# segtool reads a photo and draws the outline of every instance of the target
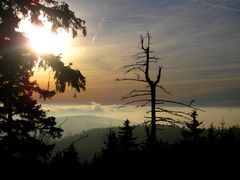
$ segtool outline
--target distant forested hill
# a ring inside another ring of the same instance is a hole
[[[100,152],[102,146],[104,146],[104,142],[106,139],[110,129],[117,132],[119,131],[119,127],[123,125],[122,124],[124,120],[120,120],[103,117],[95,116],[71,116],[67,117],[62,117],[57,119],[58,124],[63,123],[62,128],[65,130],[63,138],[58,141],[55,147],[54,153],[53,154],[67,147],[73,142],[82,137],[87,135],[87,137],[75,143],[74,147],[78,153],[79,159],[82,162],[87,160],[87,161],[91,160],[94,156],[94,154]],[[166,142],[173,143],[181,138],[182,138],[182,129],[178,127],[174,126],[164,126],[158,125],[157,130],[158,128],[157,134],[159,139]],[[144,142],[146,140],[146,136],[145,127],[142,125],[137,125],[133,132],[135,137],[138,137],[137,142],[140,143]],[[232,132],[238,137],[240,136],[240,130],[238,126],[236,126],[231,128]],[[219,127],[216,131],[221,136],[222,131]],[[203,133],[204,136],[207,136],[208,130],[207,132],[207,128]]]
[[[120,126],[124,120],[112,119],[112,118],[89,115],[78,115],[74,116],[67,116],[57,117],[56,120],[57,124],[62,126],[60,127],[64,129],[63,137],[70,136],[71,136],[82,133],[82,131],[84,131],[95,128],[107,128],[113,126]]]
[[[107,136],[106,136],[109,131],[109,128],[96,128],[94,129],[90,129],[81,133],[71,136],[64,137],[63,139],[59,141],[56,145],[55,151],[61,150],[68,146],[73,142],[83,136],[88,135],[87,137],[81,140],[75,144],[75,147],[78,153],[80,161],[90,160],[93,158],[94,154],[99,152],[104,145],[104,141],[106,140]],[[181,137],[181,130],[179,127],[171,126],[158,126],[158,137],[162,140],[168,142],[173,142],[177,140]],[[137,126],[134,130],[134,136],[138,137],[138,141],[139,143],[143,142],[146,138],[145,126]],[[119,128],[117,127],[112,127],[111,130],[118,132]]]

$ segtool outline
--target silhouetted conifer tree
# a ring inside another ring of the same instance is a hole
[[[183,135],[185,139],[185,140],[194,141],[199,141],[201,133],[205,130],[204,129],[199,127],[202,123],[197,120],[197,112],[194,110],[191,115],[192,117],[192,121],[188,123],[186,123],[186,127],[188,128],[187,130],[183,131]]]
[[[111,171],[114,171],[118,169],[120,164],[120,158],[119,160],[120,155],[119,150],[119,141],[116,135],[115,131],[114,131],[110,129],[109,133],[107,135],[107,139],[108,140],[104,141],[104,147],[101,148],[101,152],[99,156],[99,160],[101,161],[96,161],[95,159],[95,165],[98,164],[99,168],[103,170],[106,169],[111,169]]]
[[[0,95],[0,134],[1,138],[0,143],[0,147],[2,155],[2,160],[4,159],[8,162],[11,160],[25,160],[29,161],[42,160],[52,147],[51,142],[54,138],[60,137],[62,129],[56,126],[55,117],[46,117],[46,113],[37,102],[33,95],[37,94],[44,99],[53,97],[58,92],[64,92],[66,85],[72,86],[78,92],[85,89],[85,77],[81,74],[79,70],[75,70],[71,68],[71,64],[66,66],[61,60],[61,56],[47,55],[38,55],[28,46],[27,39],[24,34],[17,31],[19,24],[22,19],[27,18],[35,25],[42,25],[43,23],[39,16],[43,16],[52,23],[52,30],[55,31],[59,28],[63,28],[68,31],[72,32],[74,38],[77,34],[77,30],[82,30],[83,34],[86,35],[86,28],[84,25],[84,21],[76,17],[73,12],[69,10],[69,5],[63,2],[61,3],[51,0],[37,0],[33,1],[25,0],[18,1],[14,0],[2,0],[0,4]],[[52,68],[55,80],[56,90],[42,89],[36,81],[30,80],[34,74],[33,67],[39,63],[40,68]]]
[[[110,129],[109,133],[107,135],[107,139],[104,143],[105,147],[104,146],[101,150],[101,156],[105,162],[109,163],[113,163],[117,162],[119,155],[119,141],[117,137],[115,132]]]
[[[215,145],[217,141],[217,134],[216,130],[213,125],[213,124],[212,122],[210,126],[207,130],[207,140],[210,145]]]
[[[75,170],[80,168],[81,166],[78,156],[78,155],[74,147],[74,145],[71,145],[63,151],[58,152],[52,161],[52,166],[58,170],[75,171]]]
[[[137,150],[137,146],[138,146],[136,142],[137,139],[138,138],[133,136],[133,131],[135,127],[130,125],[130,121],[128,119],[124,121],[123,126],[124,127],[119,127],[120,131],[118,132],[119,134],[119,142],[121,154],[122,152],[124,156],[129,156],[131,152],[135,152],[133,151]]]

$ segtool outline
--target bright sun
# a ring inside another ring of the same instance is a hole
[[[48,22],[44,22],[44,26],[36,26],[32,24],[27,20],[22,20],[19,26],[19,30],[20,32],[24,32],[29,39],[30,46],[38,53],[47,53],[57,55],[62,54],[65,48],[66,48],[69,37],[69,36],[66,32],[62,30],[58,30],[58,32],[54,34],[51,30],[51,24]]]

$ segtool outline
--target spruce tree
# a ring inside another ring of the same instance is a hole
[[[52,166],[58,170],[65,170],[69,172],[70,171],[74,172],[74,171],[78,169],[79,170],[81,166],[81,164],[79,160],[78,155],[75,149],[74,145],[71,145],[63,151],[58,152],[52,161]]]
[[[135,127],[130,125],[130,121],[128,119],[124,121],[123,126],[124,127],[119,127],[120,131],[118,132],[119,134],[119,139],[120,149],[121,153],[125,156],[128,156],[137,149],[137,145],[136,140],[138,138],[133,136],[133,131]]]
[[[111,163],[116,162],[119,156],[119,141],[117,137],[115,132],[110,129],[109,133],[107,135],[107,139],[104,143],[105,147],[104,146],[101,150],[102,157],[104,162],[105,160],[107,163]]]
[[[32,161],[36,162],[44,160],[44,159],[53,146],[52,140],[61,136],[62,129],[56,126],[55,117],[47,117],[46,113],[38,103],[35,95],[38,94],[40,98],[45,99],[53,97],[58,92],[64,92],[67,84],[72,87],[78,92],[85,89],[85,78],[79,70],[72,69],[71,65],[64,65],[60,56],[48,55],[38,55],[29,47],[27,37],[22,33],[17,31],[19,24],[22,19],[27,18],[35,25],[43,25],[43,21],[38,17],[42,16],[52,23],[52,30],[56,32],[59,27],[72,32],[73,37],[76,37],[78,30],[81,30],[84,35],[86,35],[86,28],[84,25],[84,21],[76,17],[67,4],[63,2],[61,3],[51,0],[2,0],[0,4],[0,136],[1,162],[20,161]],[[51,68],[54,73],[56,88],[55,90],[44,89],[40,87],[37,81],[33,81],[31,78],[34,74],[33,67],[39,63],[39,67],[47,68]]]
[[[187,122],[186,125],[187,129],[184,131],[183,132],[183,136],[186,141],[198,142],[200,140],[200,136],[204,130],[204,129],[199,127],[202,123],[197,120],[197,112],[194,110],[191,115],[192,119],[192,121],[191,122]]]

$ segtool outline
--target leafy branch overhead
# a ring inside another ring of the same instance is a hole
[[[75,70],[71,68],[71,64],[67,65],[67,66],[61,61],[61,57],[60,56],[56,56],[49,54],[51,55],[42,55],[41,58],[42,58],[39,64],[39,67],[48,68],[46,67],[51,67],[54,73],[54,79],[56,80],[55,85],[56,83],[56,90],[61,93],[65,91],[65,89],[66,85],[70,86],[76,89],[77,92],[79,92],[82,90],[80,89],[85,90],[86,83],[86,79],[79,70]]]
[[[56,33],[58,28],[62,28],[71,33],[75,38],[80,30],[85,37],[86,31],[85,21],[75,16],[74,12],[70,10],[67,3],[48,0],[2,0],[0,3],[0,95],[0,140],[1,158],[2,164],[13,164],[11,160],[18,162],[22,160],[27,160],[31,165],[42,161],[47,157],[54,146],[53,139],[61,137],[63,130],[57,124],[54,117],[48,117],[46,111],[42,109],[41,104],[38,104],[35,94],[39,94],[41,99],[52,98],[57,92],[61,93],[65,91],[66,86],[70,86],[78,92],[86,89],[86,80],[80,71],[72,68],[72,64],[66,65],[61,61],[61,57],[48,54],[36,54],[28,45],[28,39],[22,33],[17,30],[21,19],[29,19],[33,24],[41,26],[45,19],[52,23],[52,31]],[[36,65],[44,69],[51,68],[54,73],[54,77],[56,88],[55,90],[44,89],[39,86],[38,81],[33,81],[34,70],[33,69]]]
[[[41,66],[45,66],[51,67],[54,72],[54,76],[56,87],[56,92],[64,92],[66,85],[70,86],[78,92],[86,89],[86,80],[82,73],[78,70],[73,69],[70,65],[66,65],[61,61],[61,57],[52,55],[35,54],[27,45],[27,38],[21,33],[16,31],[21,20],[24,19],[28,19],[34,24],[39,26],[43,26],[43,21],[48,20],[52,25],[52,31],[57,33],[57,29],[61,28],[72,34],[75,38],[80,30],[85,37],[87,32],[86,30],[85,21],[75,16],[75,13],[69,9],[69,5],[64,2],[60,2],[49,0],[17,0],[13,1],[9,0],[4,0],[6,1],[1,1],[0,22],[0,55],[2,60],[2,64],[7,65],[1,67],[4,69],[11,63],[9,60],[11,58],[13,64],[18,64],[18,67],[24,67],[21,69],[26,69],[33,75],[32,69],[37,63],[40,57],[41,62]],[[41,92],[44,92],[44,89],[40,90],[40,87],[36,84],[38,91],[34,91],[42,96]],[[10,57],[17,53],[22,58]],[[9,50],[14,50],[15,53],[9,54]],[[8,58],[8,60],[5,64],[4,59]],[[47,98],[50,96],[46,96]]]
[[[52,31],[55,32],[58,28],[62,28],[71,33],[72,33],[73,38],[77,36],[79,30],[83,32],[84,37],[87,33],[85,23],[85,21],[75,16],[75,13],[69,9],[69,5],[67,3],[50,0],[5,0],[1,1],[1,20],[5,20],[3,19],[9,15],[10,14],[15,15],[17,16],[10,17],[15,20],[15,24],[14,25],[16,28],[20,19],[19,17],[21,17],[21,19],[28,18],[29,18],[32,23],[38,25],[43,25],[43,21],[41,18],[41,16],[45,17],[48,21],[52,23]]]

